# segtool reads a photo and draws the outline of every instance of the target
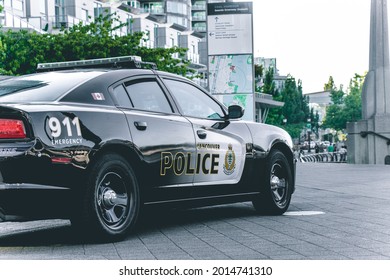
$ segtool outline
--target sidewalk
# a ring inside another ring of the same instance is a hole
[[[312,259],[375,259],[390,259],[390,166],[356,165],[325,163],[297,163],[297,187],[288,212],[282,216],[258,216],[249,202],[181,211],[168,211],[148,213],[143,215],[136,231],[121,242],[104,244],[95,244],[81,243],[71,233],[68,221],[55,220],[54,224],[46,221],[23,223],[0,223],[0,259],[182,259],[274,259],[278,260],[295,259],[301,260]]]

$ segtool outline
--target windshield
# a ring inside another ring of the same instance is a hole
[[[16,77],[0,81],[0,103],[43,102],[47,102],[54,101],[61,97],[64,94],[78,85],[102,74],[102,71],[83,71],[79,72],[49,72],[24,76]]]

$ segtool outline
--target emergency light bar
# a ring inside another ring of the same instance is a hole
[[[114,68],[137,69],[157,69],[156,63],[146,62],[142,61],[141,57],[137,56],[122,56],[118,57],[95,59],[84,60],[72,61],[61,62],[45,63],[39,63],[37,66],[37,72],[54,71],[71,69],[100,68]]]

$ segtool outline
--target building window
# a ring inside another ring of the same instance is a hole
[[[175,2],[167,1],[167,10],[170,14],[171,13],[179,14],[187,16],[187,4],[185,3]]]
[[[144,12],[148,12],[152,14],[156,14],[163,13],[164,9],[163,8],[163,3],[159,2],[152,2],[148,3],[143,3],[143,4],[142,8],[146,11]]]
[[[46,14],[46,0],[40,0],[39,5],[41,15],[42,14]]]
[[[129,5],[134,8],[140,8],[140,2],[138,1],[129,1]]]
[[[133,20],[132,16],[128,14],[127,17],[128,15],[127,20],[127,34],[132,34],[133,32]]]
[[[94,18],[97,18],[102,15],[103,11],[103,9],[102,4],[98,3],[95,2],[94,5]]]
[[[84,9],[82,9],[81,12],[81,18],[84,22],[88,22],[89,20],[88,14],[88,10]]]
[[[56,0],[55,3],[55,27],[57,28],[68,27],[68,25],[65,14],[64,0]]]
[[[15,13],[16,11],[18,15],[23,16],[24,7],[23,2],[23,0],[4,0],[3,7],[7,7],[12,9]]]

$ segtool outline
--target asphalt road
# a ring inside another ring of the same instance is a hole
[[[86,243],[81,241],[71,229],[69,221],[63,220],[54,220],[19,223],[0,223],[0,259],[36,259],[40,260],[53,259],[63,260],[74,259],[80,260],[101,259],[125,260],[130,259],[149,260],[162,259],[199,260],[219,259],[249,259],[304,260],[313,259],[320,260],[327,259],[336,260],[361,259],[390,260],[390,166],[356,165],[325,163],[299,163],[297,167],[297,189],[288,212],[282,216],[258,216],[249,202],[181,211],[160,211],[156,213],[151,212],[143,214],[136,230],[121,242],[102,244]]]

